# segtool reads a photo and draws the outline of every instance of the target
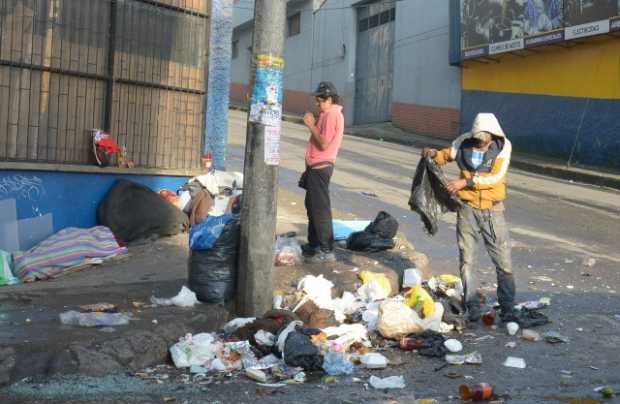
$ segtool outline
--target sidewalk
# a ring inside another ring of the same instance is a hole
[[[190,308],[150,306],[150,296],[173,297],[187,281],[188,235],[181,234],[130,247],[128,256],[52,281],[45,281],[0,287],[0,386],[28,377],[74,374],[97,376],[115,373],[134,372],[147,367],[167,362],[169,347],[187,333],[209,332],[218,330],[230,319],[235,317],[234,304],[200,304]],[[281,267],[274,267],[274,294],[291,295],[300,279],[307,274],[328,276],[339,289],[353,291],[359,288],[356,268],[372,268],[374,272],[385,273],[392,282],[394,290],[399,288],[401,271],[416,264],[422,269],[426,257],[414,251],[412,246],[401,236],[395,250],[370,256],[342,250],[338,250],[339,262],[332,265]],[[120,312],[130,313],[132,319],[127,326],[101,328],[88,328],[61,325],[58,315],[69,310],[79,310],[77,306],[102,302],[115,304]],[[280,188],[278,196],[277,234],[295,231],[301,243],[305,235],[306,219],[302,196]],[[342,212],[335,212],[335,218],[352,219],[352,215]]]

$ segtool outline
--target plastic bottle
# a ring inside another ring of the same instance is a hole
[[[480,384],[472,386],[463,385],[459,386],[459,393],[461,400],[485,401],[489,400],[493,397],[494,389],[490,384],[484,383],[480,383]]]

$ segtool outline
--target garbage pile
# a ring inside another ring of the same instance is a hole
[[[220,372],[237,372],[263,386],[274,387],[303,383],[309,374],[319,373],[328,377],[350,376],[361,370],[365,373],[390,367],[390,361],[384,353],[389,349],[397,349],[441,360],[444,366],[479,365],[484,361],[479,351],[463,352],[463,343],[458,339],[465,327],[464,314],[461,304],[463,289],[460,278],[453,275],[442,275],[423,281],[420,271],[414,268],[405,271],[402,291],[394,291],[386,274],[364,271],[358,273],[362,284],[354,293],[346,292],[334,298],[334,284],[323,276],[306,275],[298,283],[295,293],[289,296],[275,296],[274,301],[275,308],[259,318],[239,318],[230,322],[219,332],[183,336],[169,349],[176,368],[189,368],[191,374],[216,374]],[[406,383],[402,375],[379,378],[373,375],[365,382],[375,389],[404,388]],[[492,397],[487,387],[471,386],[463,386],[463,396]],[[521,359],[508,357],[505,366],[524,367],[526,362]],[[552,333],[544,337],[563,341],[561,336]],[[533,302],[525,302],[523,309],[536,306]],[[523,338],[528,337],[528,332],[523,332]]]

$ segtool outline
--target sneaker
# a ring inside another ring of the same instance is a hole
[[[314,247],[309,244],[305,244],[301,246],[302,251],[302,255],[305,257],[311,257],[313,256],[319,251],[320,247]]]
[[[318,250],[313,256],[307,258],[306,261],[307,263],[314,264],[327,263],[334,262],[336,261],[336,257],[334,253],[332,252],[326,252]]]

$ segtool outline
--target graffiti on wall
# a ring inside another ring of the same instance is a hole
[[[0,198],[9,197],[25,200],[33,201],[38,199],[45,194],[45,191],[42,179],[36,176],[18,175],[14,175],[12,176],[4,177],[0,178]]]

